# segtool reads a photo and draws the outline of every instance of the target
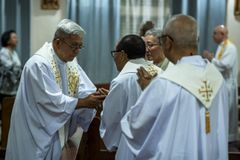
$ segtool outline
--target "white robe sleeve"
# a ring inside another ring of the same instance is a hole
[[[95,117],[96,111],[95,109],[84,108],[82,109],[77,109],[73,114],[71,120],[69,131],[69,137],[71,137],[75,132],[77,128],[77,127],[81,127],[85,132],[87,131],[94,117]],[[78,98],[84,98],[88,96],[90,94],[95,92],[96,91],[96,87],[95,86],[90,80],[80,66],[78,67],[80,74],[80,81],[78,89]]]
[[[112,81],[110,91],[103,104],[103,110],[101,114],[100,135],[102,138],[108,150],[114,150],[118,147],[121,136],[121,131],[120,122],[122,118],[126,112],[127,106],[126,101],[127,103],[127,98],[131,97],[127,97],[127,93],[125,93],[124,87],[119,83],[115,81]]]
[[[227,47],[221,59],[222,60],[219,60],[215,58],[212,59],[212,63],[217,67],[220,72],[222,72],[233,67],[233,62],[235,61],[236,55],[236,48],[233,46],[231,45]]]
[[[55,81],[53,74],[48,65],[36,63],[25,67],[25,70],[22,75],[24,79],[20,82],[25,82],[25,87],[29,87],[28,88],[20,90],[24,93],[17,93],[20,94],[26,94],[26,100],[29,106],[33,105],[28,112],[33,114],[29,114],[28,121],[33,124],[29,127],[32,128],[32,132],[39,131],[34,129],[36,126],[40,128],[50,135],[52,135],[60,129],[67,121],[71,116],[75,109],[77,103],[77,99],[75,98],[64,95],[59,87]],[[38,133],[35,133],[36,137],[37,138]]]
[[[80,72],[80,82],[78,90],[78,98],[82,98],[86,97],[90,94],[96,91],[96,87],[95,86],[91,81],[83,70],[79,65],[78,68]]]

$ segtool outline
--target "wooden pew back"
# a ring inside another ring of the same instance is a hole
[[[108,152],[100,136],[99,130],[100,122],[100,114],[102,110],[100,108],[97,112],[97,113],[91,124],[87,133],[84,133],[82,138],[78,156],[78,160],[114,160],[115,158],[115,152]],[[102,88],[109,89],[109,84],[99,84],[95,86],[98,88]]]
[[[15,97],[5,97],[4,99],[3,97],[2,106],[2,114],[1,112],[2,120],[2,127],[1,144],[1,148],[5,149],[7,145],[8,134],[10,125],[10,122],[12,110],[15,99]]]

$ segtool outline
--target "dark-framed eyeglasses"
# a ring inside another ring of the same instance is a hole
[[[125,51],[121,50],[112,50],[111,52],[111,56],[114,57],[116,53],[123,52]]]
[[[174,42],[174,40],[170,35],[164,34],[166,35],[162,35],[159,39],[161,44],[162,44],[164,38],[168,37],[170,40]]]
[[[69,43],[63,39],[59,39],[63,42],[69,47],[73,50],[82,49],[85,47],[81,44],[76,44],[78,45],[73,44],[75,45]]]

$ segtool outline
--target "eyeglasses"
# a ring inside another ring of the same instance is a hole
[[[111,52],[111,56],[114,57],[116,53],[120,53],[118,52],[124,53],[124,51],[122,50],[112,50]]]
[[[159,45],[161,44],[159,43],[146,43],[146,47],[151,48],[154,46]]]
[[[163,37],[164,38],[168,37],[170,40],[174,42],[174,39],[169,35],[162,35],[159,39],[162,45],[163,41]]]
[[[62,41],[73,50],[82,49],[85,47],[81,44],[74,45],[70,44],[63,39],[59,39]]]

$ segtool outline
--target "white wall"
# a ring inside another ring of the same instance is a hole
[[[238,50],[238,61],[239,65],[238,84],[240,84],[240,17],[235,17],[234,14],[234,0],[228,0],[227,3],[227,7],[226,24],[227,28],[228,26],[229,34],[229,38],[236,46]]]
[[[53,37],[56,26],[61,19],[67,18],[67,0],[59,0],[60,8],[57,10],[42,10],[41,7],[41,3],[40,5],[41,0],[31,0],[31,55],[35,53],[46,41],[51,41]]]

